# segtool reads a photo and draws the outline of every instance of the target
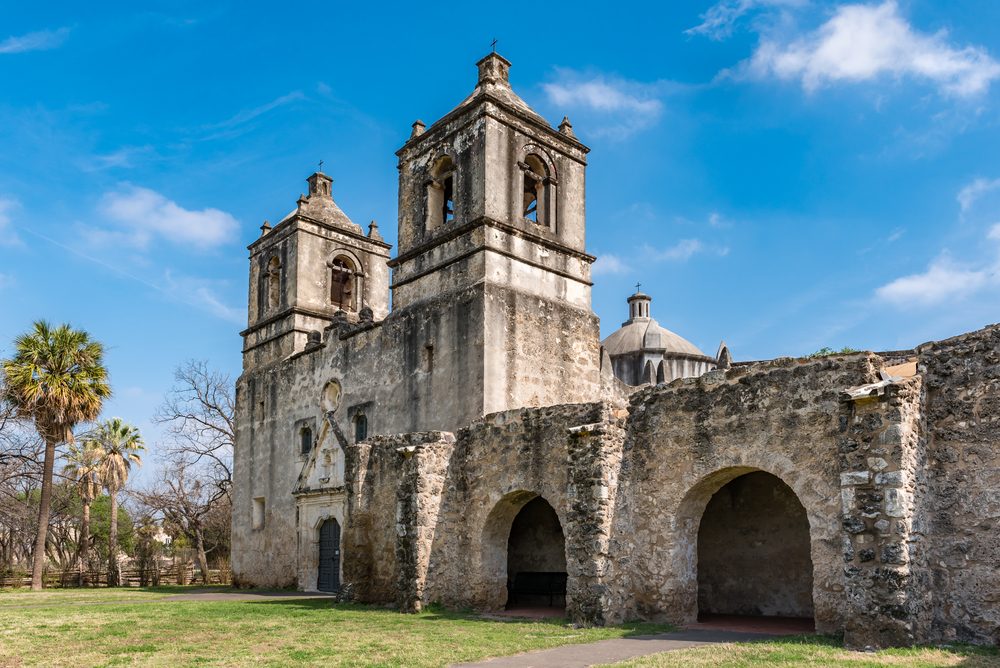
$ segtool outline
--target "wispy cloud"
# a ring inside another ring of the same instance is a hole
[[[658,97],[661,85],[656,83],[644,83],[598,74],[590,74],[559,67],[555,72],[554,80],[542,85],[549,102],[560,109],[573,110],[591,114],[600,124],[592,134],[617,138],[624,138],[655,123],[663,112],[663,104]]]
[[[134,167],[137,157],[155,154],[155,150],[150,144],[141,146],[124,146],[109,153],[101,153],[87,156],[82,162],[81,167],[84,171],[93,172],[113,168],[129,168]]]
[[[105,193],[100,201],[99,212],[118,225],[116,229],[97,230],[91,233],[91,240],[98,243],[111,241],[124,242],[136,247],[147,248],[154,239],[161,239],[178,244],[185,244],[202,250],[217,246],[234,238],[238,229],[238,223],[232,215],[214,208],[195,210],[186,209],[159,193],[147,188],[125,184],[117,190]]]
[[[0,273],[0,290],[1,290],[14,285],[15,281],[14,277],[10,274]]]
[[[10,54],[53,49],[61,45],[69,35],[70,30],[67,26],[54,30],[45,30],[33,32],[18,36],[12,36],[0,42],[0,54]]]
[[[929,82],[948,96],[969,97],[983,93],[1000,74],[1000,64],[981,46],[957,46],[950,43],[946,30],[931,34],[918,31],[901,15],[896,0],[888,0],[879,4],[849,4],[839,6],[831,17],[814,32],[788,41],[770,37],[763,38],[745,67],[745,73],[756,78],[774,77],[784,80],[799,80],[806,91],[814,91],[828,84],[870,81],[885,76],[908,77]]]
[[[187,276],[175,275],[168,271],[165,275],[163,291],[173,299],[193,306],[223,320],[237,324],[246,324],[246,308],[237,308],[225,303],[224,299],[218,295],[218,290],[221,286],[220,282]]]
[[[211,280],[189,276],[178,275],[169,270],[164,271],[162,279],[155,281],[130,273],[117,263],[113,264],[33,230],[28,230],[29,234],[39,238],[75,256],[102,267],[111,273],[146,287],[173,302],[189,305],[224,320],[237,324],[245,324],[246,318],[245,311],[229,305],[217,294],[227,284],[223,281]]]
[[[684,262],[698,254],[711,254],[721,257],[728,255],[729,251],[728,247],[707,244],[696,238],[678,240],[676,244],[663,248],[658,248],[648,245],[641,247],[644,258],[653,261]]]
[[[600,254],[592,266],[592,274],[595,276],[619,274],[627,273],[631,268],[619,256],[612,254]]]
[[[217,123],[207,125],[202,128],[208,133],[201,139],[208,140],[231,138],[241,135],[254,120],[272,111],[297,101],[305,99],[305,95],[300,91],[293,91],[264,104],[251,108],[242,110],[229,118]]]
[[[764,8],[795,8],[805,6],[809,0],[724,0],[712,6],[701,16],[702,23],[685,31],[689,35],[702,35],[714,40],[721,40],[730,36],[738,23],[747,15],[756,10]]]
[[[21,241],[17,234],[13,229],[11,213],[13,210],[19,207],[19,202],[12,198],[0,197],[0,246],[6,245],[7,246],[20,245]]]
[[[1000,189],[1000,178],[990,179],[980,177],[975,179],[968,184],[961,188],[956,197],[961,209],[962,213],[966,213],[980,197],[994,190]]]

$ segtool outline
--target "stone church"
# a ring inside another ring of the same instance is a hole
[[[628,320],[602,343],[591,303],[591,263],[585,244],[585,177],[588,151],[566,119],[555,129],[511,90],[508,61],[494,53],[479,61],[476,87],[457,107],[429,127],[418,120],[399,152],[398,248],[393,256],[374,222],[363,230],[334,203],[329,176],[315,172],[293,210],[250,245],[249,316],[238,388],[232,556],[238,584],[349,591],[355,599],[415,610],[431,603],[493,611],[541,597],[580,623],[606,624],[639,618],[684,623],[712,613],[810,618],[820,633],[843,633],[850,647],[958,640],[995,644],[1000,635],[1000,326],[909,350],[735,363],[724,344],[712,357],[653,320],[650,296],[638,292],[628,298]]]

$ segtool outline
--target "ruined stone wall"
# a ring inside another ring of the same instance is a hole
[[[918,350],[918,368],[924,379],[924,418],[926,422],[926,466],[921,488],[921,503],[912,531],[921,536],[928,573],[923,585],[930,594],[926,603],[930,611],[930,639],[937,641],[967,641],[1000,644],[1000,326],[995,326],[948,340],[922,345]]]
[[[841,463],[838,458],[842,389],[874,380],[876,359],[866,354],[812,361],[781,360],[709,373],[697,379],[686,379],[633,394],[623,453],[608,568],[608,619],[616,621],[637,617],[692,622],[698,613],[697,536],[702,514],[712,495],[735,477],[754,471],[770,472],[788,485],[805,508],[809,524],[810,552],[813,565],[813,603],[818,631],[841,632],[846,615],[840,488]]]
[[[920,415],[921,378],[910,377],[873,390],[869,394],[844,403],[838,448],[841,464],[842,525],[844,530],[845,596],[849,614],[845,622],[845,643],[852,647],[875,647],[912,644],[925,636],[926,610],[922,603],[922,593],[928,587],[919,565],[926,550],[919,535],[913,532],[917,490],[924,464]]]
[[[541,496],[552,508],[564,533],[566,569],[569,577],[567,603],[572,610],[596,610],[591,601],[600,586],[603,572],[595,566],[606,553],[613,475],[594,460],[606,461],[603,442],[622,443],[622,433],[608,434],[616,418],[603,404],[581,404],[517,410],[489,415],[452,436],[435,432],[382,437],[349,449],[349,467],[351,510],[345,542],[345,580],[355,582],[361,600],[396,603],[406,609],[417,609],[433,601],[455,607],[502,608],[507,598],[508,539],[516,515],[531,501]]]

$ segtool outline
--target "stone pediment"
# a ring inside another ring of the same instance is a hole
[[[323,424],[316,442],[303,466],[293,491],[293,495],[299,495],[340,488],[344,486],[345,466],[345,454],[348,441],[331,413],[324,416]]]

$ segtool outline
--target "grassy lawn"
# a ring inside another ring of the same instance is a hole
[[[379,608],[340,604],[321,599],[275,599],[264,601],[166,601],[162,598],[187,590],[174,587],[153,589],[91,590],[51,590],[37,594],[28,592],[0,593],[0,665],[90,666],[95,665],[217,666],[258,665],[389,666],[433,666],[562,645],[664,630],[650,624],[612,628],[572,629],[562,621],[495,621],[464,614],[434,610],[411,616]]]
[[[616,668],[655,668],[681,666],[699,668],[717,667],[732,668],[748,666],[824,666],[858,668],[898,666],[917,668],[944,666],[959,666],[971,668],[1000,667],[1000,652],[995,648],[960,646],[945,648],[911,648],[882,650],[874,653],[846,651],[836,639],[820,636],[799,636],[758,643],[727,644],[655,654],[616,664]]]

